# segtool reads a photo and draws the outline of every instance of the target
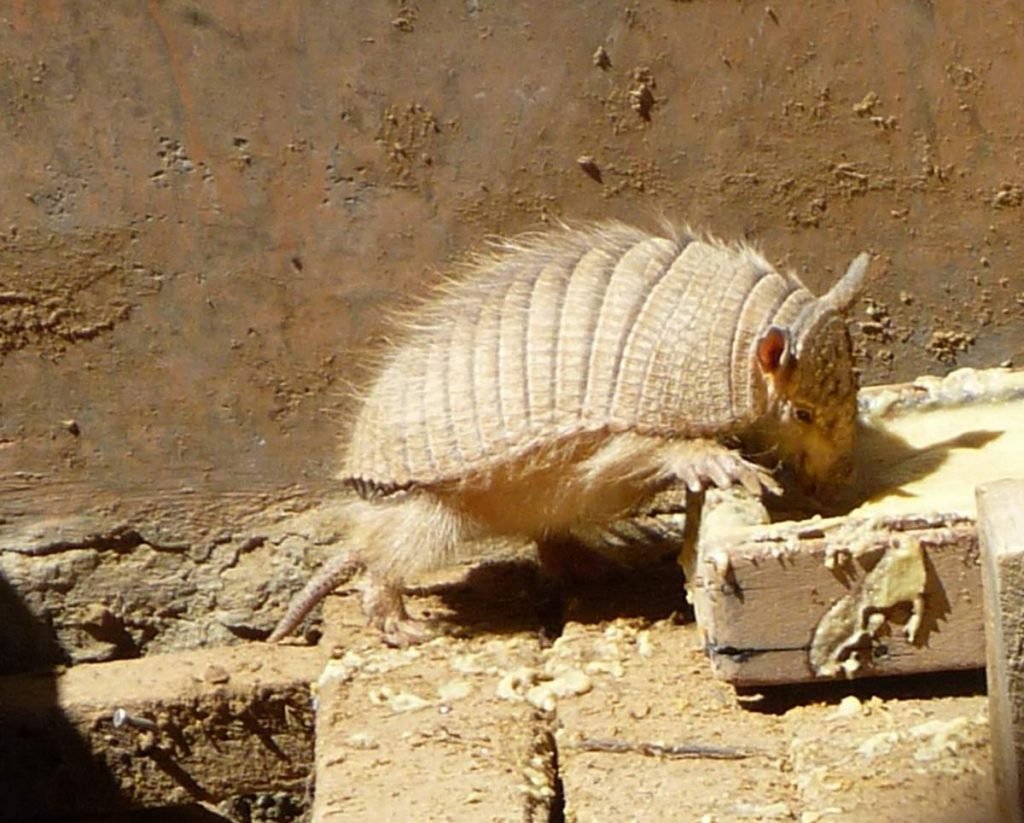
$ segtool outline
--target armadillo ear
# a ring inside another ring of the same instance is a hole
[[[757,359],[762,371],[765,375],[778,376],[788,368],[792,358],[791,337],[788,329],[772,325],[757,342],[756,351]]]

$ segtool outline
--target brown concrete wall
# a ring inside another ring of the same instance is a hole
[[[115,612],[138,609],[151,568],[171,580],[198,575],[174,613],[133,631],[135,652],[182,613],[227,609],[214,589],[242,555],[269,576],[283,573],[252,546],[245,524],[271,504],[323,493],[334,464],[335,434],[353,358],[383,308],[486,234],[534,228],[553,218],[618,218],[655,223],[661,215],[761,243],[771,259],[795,268],[820,289],[862,248],[879,254],[878,277],[853,319],[868,381],[881,382],[1024,357],[1024,169],[1024,19],[1014,2],[716,2],[325,2],[73,2],[6,0],[0,6],[0,544],[9,557],[31,550],[54,558],[29,605],[45,611],[65,602],[83,573],[57,563],[71,549],[89,569],[152,547],[155,559],[132,574]],[[212,580],[196,571],[219,547],[231,550]],[[75,602],[110,598],[116,576]],[[239,593],[257,585],[252,575],[237,583]],[[265,591],[245,607],[263,608]],[[610,62],[594,64],[599,45]],[[593,157],[589,175],[576,160]]]

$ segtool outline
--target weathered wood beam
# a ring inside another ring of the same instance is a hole
[[[996,784],[1003,820],[1013,823],[1024,821],[1024,480],[1018,479],[987,484],[977,489],[978,525],[981,548],[986,638],[987,675],[990,723]]]
[[[759,500],[745,499],[738,493],[709,493],[699,528],[681,557],[715,672],[738,685],[768,685],[839,676],[887,675],[981,667],[985,666],[981,582],[974,487],[1004,477],[1024,460],[1024,372],[960,370],[944,378],[922,378],[911,384],[863,389],[860,398],[864,427],[858,448],[859,486],[850,490],[852,511],[840,518],[767,523],[767,515]]]
[[[957,514],[847,520],[839,519],[761,527],[743,539],[702,547],[692,596],[715,674],[741,687],[813,680],[820,677],[903,674],[920,671],[977,668],[984,666],[984,642],[981,618],[981,583],[974,522]]]

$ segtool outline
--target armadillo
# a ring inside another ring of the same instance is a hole
[[[755,250],[678,230],[656,235],[617,222],[570,227],[496,244],[491,253],[475,259],[411,313],[368,388],[349,434],[340,477],[354,492],[338,506],[347,529],[347,550],[329,559],[296,598],[269,639],[278,640],[295,629],[319,599],[363,570],[363,610],[389,643],[403,645],[430,635],[404,608],[402,586],[407,576],[453,563],[469,539],[513,535],[554,547],[577,528],[611,525],[672,482],[695,491],[738,484],[755,493],[781,490],[768,468],[749,459],[757,455],[788,468],[799,485],[814,495],[840,487],[850,475],[856,434],[856,383],[850,340],[842,315],[858,293],[869,265],[866,252],[854,259],[844,276],[823,297],[815,297],[795,274],[777,271]]]

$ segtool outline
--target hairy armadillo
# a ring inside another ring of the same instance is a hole
[[[295,599],[270,640],[288,635],[323,596],[361,570],[366,572],[362,606],[389,643],[405,644],[427,635],[404,609],[401,586],[405,576],[455,561],[464,541],[481,536],[522,536],[553,546],[576,528],[609,525],[673,482],[695,490],[739,484],[756,493],[780,488],[767,469],[744,458],[759,454],[789,467],[802,487],[814,493],[843,483],[850,473],[855,438],[856,388],[849,337],[842,317],[864,280],[869,257],[862,253],[827,294],[817,299],[794,274],[778,272],[754,250],[680,232],[660,237],[618,222],[563,229],[499,244],[491,255],[475,260],[409,316],[403,338],[386,353],[352,427],[340,476],[356,493],[340,505],[350,548],[327,562]]]

